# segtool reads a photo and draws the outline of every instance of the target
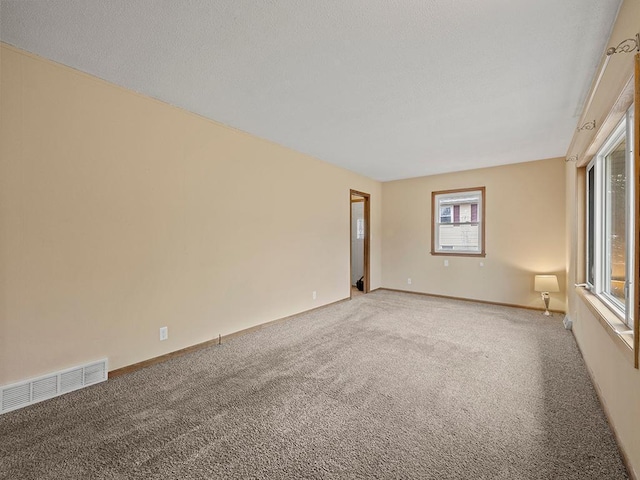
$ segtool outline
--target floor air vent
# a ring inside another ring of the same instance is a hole
[[[98,361],[64,370],[19,383],[0,387],[0,414],[20,408],[94,384],[106,381],[108,377],[108,359]]]

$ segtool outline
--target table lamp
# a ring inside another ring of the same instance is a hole
[[[541,296],[543,300],[545,306],[545,310],[543,314],[546,316],[551,316],[549,310],[550,292],[559,292],[559,286],[558,281],[556,275],[535,275],[534,288],[535,292],[541,292]]]

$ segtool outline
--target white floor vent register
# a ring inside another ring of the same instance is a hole
[[[108,376],[108,359],[102,360],[56,372],[30,380],[0,387],[0,414],[14,410],[54,397],[107,380]]]

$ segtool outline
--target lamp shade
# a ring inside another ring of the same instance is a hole
[[[556,275],[535,275],[534,290],[538,292],[559,292],[559,287],[558,281]]]

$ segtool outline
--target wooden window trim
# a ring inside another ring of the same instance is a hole
[[[486,238],[485,234],[486,218],[486,188],[482,186],[480,187],[466,188],[436,191],[432,191],[431,200],[431,255],[438,256],[482,257],[486,257]],[[435,228],[437,215],[436,214],[436,196],[443,195],[479,191],[481,194],[482,203],[481,210],[480,234],[481,236],[481,252],[471,252],[467,253],[459,251],[455,252],[446,252],[436,251],[436,245]]]

